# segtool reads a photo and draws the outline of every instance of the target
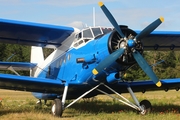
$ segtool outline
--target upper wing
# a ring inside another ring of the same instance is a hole
[[[141,40],[143,44],[144,49],[147,50],[180,50],[180,32],[178,31],[153,31],[151,34]],[[136,31],[137,34],[141,33],[139,32],[141,31]]]
[[[70,27],[60,26],[51,25],[34,23],[17,21],[12,20],[0,19],[0,42],[10,43],[15,44],[20,44],[33,46],[48,47],[50,48],[59,47],[63,41],[67,38],[74,32],[74,28]]]

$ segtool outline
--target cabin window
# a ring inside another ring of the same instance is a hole
[[[66,62],[66,57],[65,55],[63,62],[64,61],[65,64]]]
[[[81,40],[80,42],[79,40],[79,45],[83,43],[83,40]]]
[[[80,44],[76,43],[75,42],[74,47],[78,47],[78,45]]]
[[[67,59],[70,60],[70,56],[71,58],[70,54],[68,54]]]
[[[56,67],[57,69],[60,65],[60,62],[57,61],[56,63]]]
[[[78,39],[82,38],[82,34],[80,32],[78,35]]]
[[[59,62],[60,63],[59,66],[63,65],[62,64],[63,60],[62,58]]]

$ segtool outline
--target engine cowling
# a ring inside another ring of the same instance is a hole
[[[113,29],[113,31],[110,36],[108,42],[108,48],[110,53],[112,53],[117,50],[125,46],[127,46],[127,41],[128,39],[132,39],[137,35],[136,32],[128,28],[128,26],[122,25],[118,27],[122,28],[121,29],[126,38],[122,38],[115,29],[114,31]],[[118,63],[122,65],[129,66],[135,64],[136,62],[132,54],[132,50],[130,47],[127,47],[123,55],[119,57],[116,61]],[[136,45],[137,44],[135,48],[132,48],[135,49],[141,54],[143,53],[143,46],[141,42],[140,41],[137,41]]]

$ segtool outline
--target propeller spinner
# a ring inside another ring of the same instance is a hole
[[[156,86],[160,87],[162,85],[161,83],[149,65],[146,61],[142,56],[135,48],[137,44],[137,41],[141,40],[142,38],[147,36],[148,35],[160,25],[164,20],[164,18],[162,17],[159,18],[153,22],[144,29],[133,39],[129,38],[131,39],[126,38],[126,37],[123,33],[116,21],[112,15],[106,7],[102,2],[99,2],[99,5],[104,13],[111,23],[120,36],[125,39],[127,44],[124,44],[123,48],[120,48],[108,56],[102,61],[99,63],[97,67],[92,70],[93,74],[96,75],[104,69],[111,65],[114,62],[121,56],[123,55],[126,49],[130,49],[132,54],[134,58],[138,64],[142,69],[150,78],[156,85]]]

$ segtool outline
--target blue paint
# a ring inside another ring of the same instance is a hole
[[[55,80],[64,82],[69,84],[72,85],[72,84],[81,85],[85,83],[88,84],[96,84],[92,80],[94,76],[93,77],[92,71],[97,65],[109,55],[108,44],[108,39],[110,35],[110,33],[106,35],[94,40],[89,41],[86,45],[77,49],[74,48],[67,51],[65,55],[59,56],[59,58],[52,63],[43,70],[38,77],[42,77],[53,79]],[[111,66],[106,69],[106,71],[102,72],[100,79],[99,77],[98,79],[102,81],[106,81],[106,74],[103,73],[110,73],[117,72],[116,68],[117,69],[120,70],[121,68],[121,66],[116,63],[113,63]],[[75,60],[79,58],[84,58],[85,60],[85,62],[81,63],[76,63],[78,62]],[[56,65],[59,64],[58,66]]]
[[[69,85],[67,99],[76,98],[88,90],[92,87],[102,82],[106,83],[116,91],[125,92],[126,88],[128,85],[132,86],[134,91],[139,91],[143,89],[143,87],[155,90],[164,88],[157,88],[152,81],[134,82],[132,83],[120,82],[119,79],[115,76],[117,72],[123,70],[123,66],[115,62],[113,63],[96,76],[92,75],[92,70],[103,60],[110,54],[108,48],[108,40],[111,33],[105,35],[94,40],[89,41],[86,45],[81,47],[77,49],[73,48],[66,51],[66,54],[61,55],[54,61],[44,68],[37,78],[30,77],[24,76],[18,76],[12,75],[0,74],[0,82],[1,88],[22,90],[33,91],[35,96],[40,99],[53,99],[59,96],[61,96],[64,90],[64,86]],[[2,42],[8,40],[10,40],[10,43],[25,42],[22,40],[27,40],[25,44],[32,45],[43,46],[50,45],[59,46],[74,30],[73,28],[60,26],[60,27],[41,24],[36,24],[23,22],[13,21],[4,20],[0,19],[0,30],[7,33],[8,37],[0,41]],[[174,38],[178,40],[180,36],[179,32],[153,32],[145,39],[152,37],[166,41]],[[175,88],[175,87],[180,85],[179,79],[163,80],[162,84],[171,88]],[[6,66],[10,65],[24,67],[28,67],[32,68],[35,66],[28,63],[0,63],[0,65],[4,65]],[[16,30],[24,33],[23,34],[24,38],[17,39],[16,36],[10,35],[11,32],[15,34]],[[128,44],[129,47],[134,47],[134,41],[129,39]],[[82,58],[86,61],[79,63],[75,62],[77,58]],[[4,28],[3,25],[10,25],[12,28]],[[39,30],[39,33],[36,33],[35,37],[33,36],[35,31]],[[118,84],[109,84],[117,81],[118,79]],[[97,79],[100,81],[95,81],[92,79]],[[94,92],[93,96],[98,93]],[[26,27],[27,31],[23,29]],[[143,40],[143,44],[145,43]],[[8,38],[11,37],[11,39]]]
[[[135,41],[131,39],[129,40],[128,40],[127,44],[129,48],[133,48],[135,45]]]
[[[108,46],[104,46],[105,43],[107,43],[107,39],[103,37],[102,38],[95,40],[90,41],[89,43],[82,47],[78,49],[72,49],[66,53],[66,58],[61,67],[61,69],[58,75],[58,79],[60,79],[64,81],[68,81],[71,84],[82,84],[91,80],[92,80],[92,76],[93,76],[91,71],[92,71],[95,66],[98,65],[95,63],[99,62],[99,58],[101,61],[101,57],[103,58],[102,59],[107,55],[109,55],[108,48]],[[81,63],[77,63],[76,60],[78,58],[83,58],[88,62]],[[103,56],[99,56],[99,53],[103,53],[102,55]],[[70,57],[70,59],[66,59],[68,58],[69,55]],[[91,48],[93,49],[88,49]],[[107,35],[106,37],[108,37]],[[104,54],[104,57],[103,55]]]
[[[108,83],[114,83],[120,80],[121,79],[116,76],[117,73],[111,73],[111,74],[106,77],[108,78],[106,78]]]
[[[0,42],[11,43],[16,43],[26,45],[35,46],[48,47],[52,48],[55,47],[59,47],[64,40],[71,35],[72,32],[74,32],[74,28],[70,27],[60,26],[43,24],[37,23],[25,22],[12,20],[0,19],[0,31],[1,31],[0,36],[2,36],[4,37],[0,39]],[[4,34],[1,35],[1,32],[2,33]]]
[[[51,100],[53,100],[57,98],[59,96],[57,94],[53,94],[43,93],[32,92],[32,95],[38,99]]]

